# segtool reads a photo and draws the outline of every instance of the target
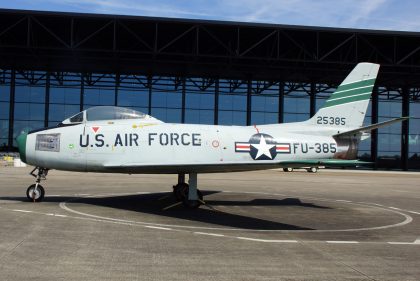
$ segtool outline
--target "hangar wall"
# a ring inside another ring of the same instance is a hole
[[[166,122],[231,125],[249,125],[303,121],[312,116],[334,90],[334,85],[314,83],[300,83],[284,81],[260,81],[202,78],[104,74],[94,73],[83,73],[1,70],[0,75],[0,137],[1,151],[16,151],[16,143],[14,139],[21,131],[25,130],[51,126],[80,111],[96,105],[112,105],[128,107],[150,114]],[[359,151],[359,157],[368,161],[376,160],[376,168],[420,169],[420,139],[420,101],[417,97],[416,89],[397,89],[391,90],[380,86],[375,88],[374,96],[369,106],[365,124],[384,121],[404,115],[415,116],[409,121],[408,148],[408,158],[404,160],[404,134],[404,125],[400,123],[378,130],[377,136],[362,142]]]
[[[314,27],[182,19],[14,10],[0,9],[0,149],[4,151],[16,150],[14,138],[22,129],[50,126],[79,111],[94,105],[114,105],[130,107],[149,113],[167,122],[243,125],[299,121],[309,118],[358,62],[365,61],[382,64],[365,124],[375,123],[399,116],[413,116],[410,120],[374,131],[371,139],[362,142],[359,156],[375,163],[377,168],[420,169],[420,32],[383,31]]]

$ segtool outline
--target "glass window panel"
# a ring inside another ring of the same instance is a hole
[[[152,95],[152,107],[160,107],[177,108],[181,108],[182,106],[182,93],[174,92],[153,92]]]
[[[185,122],[191,124],[213,124],[214,122],[214,112],[211,110],[202,110],[190,109],[186,109],[185,116]]]
[[[84,91],[84,104],[87,105],[114,105],[115,99],[115,89],[109,89],[89,88],[85,88]]]
[[[181,108],[182,106],[182,93],[178,92],[168,92],[167,95],[166,100],[167,98],[167,104],[168,108]]]
[[[8,140],[7,138],[0,138],[0,151],[8,151],[8,146],[7,148]]]
[[[241,110],[246,111],[247,103],[247,97],[246,95],[238,94],[230,94],[228,95],[222,94],[220,95],[219,96],[219,110]]]
[[[199,92],[197,93],[186,93],[186,108],[195,109],[213,109],[214,107],[214,94],[206,94]]]
[[[257,124],[255,125],[264,124],[274,124],[278,123],[278,115],[277,113],[263,112],[252,112],[251,115],[251,124]]]
[[[0,119],[9,119],[9,108],[10,104],[7,102],[0,102]]]
[[[252,103],[252,111],[269,112],[278,112],[278,103],[279,99],[278,96],[267,96],[263,95],[257,96],[258,95],[253,95],[251,105]]]
[[[309,119],[310,103],[309,97],[286,97],[288,96],[284,97],[284,111],[288,113],[306,113],[306,115]]]
[[[59,88],[51,87],[50,90],[50,103],[59,103],[76,104],[80,104],[80,94],[81,90],[80,87],[70,88]]]
[[[301,114],[285,113],[284,116],[284,123],[297,122],[304,121],[308,119],[309,118],[309,114]]]
[[[410,100],[410,116],[413,116],[409,120],[409,160],[410,168],[414,168],[419,169],[420,167],[420,103],[417,99],[416,101]]]
[[[49,121],[61,122],[62,121],[76,114],[80,111],[80,109],[79,105],[56,104],[51,104],[49,108]]]
[[[45,109],[45,105],[43,104],[29,103],[15,103],[15,107],[14,118],[17,120],[42,120],[44,119]]]
[[[246,112],[236,111],[220,111],[219,114],[219,124],[222,125],[246,125]]]
[[[152,116],[164,122],[171,123],[181,123],[181,111],[180,109],[160,108],[152,108]]]
[[[401,122],[400,122],[384,127],[378,129],[378,156],[380,156],[384,159],[389,158],[400,158],[401,150]],[[380,93],[378,97],[378,122],[381,122],[402,116],[402,102],[401,97],[398,92],[391,91],[389,92]],[[389,163],[384,162],[380,162],[380,166],[387,166],[388,168]],[[395,165],[399,165],[399,164],[395,162]]]
[[[18,102],[27,102],[40,103],[44,103],[45,101],[45,87],[31,86],[22,86],[16,85],[15,88],[15,101]]]
[[[121,89],[118,89],[118,103],[117,101],[118,106],[131,106],[144,107],[148,107],[149,99],[149,94],[148,90],[146,91],[139,91],[123,89],[119,88]]]
[[[153,92],[152,95],[152,107],[167,107],[167,104],[166,93],[160,92]]]
[[[0,138],[8,139],[6,138],[8,138],[9,122],[8,120],[0,120]]]
[[[8,85],[0,85],[0,101],[10,101],[10,86]]]

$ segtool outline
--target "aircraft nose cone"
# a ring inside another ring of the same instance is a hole
[[[26,149],[27,133],[25,132],[23,133],[21,133],[16,139],[18,146],[18,148],[20,155],[21,160],[26,163]]]

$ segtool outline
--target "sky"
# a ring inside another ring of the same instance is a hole
[[[201,19],[237,21],[297,25],[367,29],[413,31],[420,31],[420,1],[412,0],[305,0],[216,0],[210,1],[198,0],[59,0],[0,0],[0,8],[73,12],[130,15]]]

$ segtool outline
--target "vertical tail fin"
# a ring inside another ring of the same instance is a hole
[[[357,128],[362,126],[373,88],[379,69],[379,65],[371,63],[359,63],[351,72],[314,116],[308,120],[310,124],[344,128]]]

